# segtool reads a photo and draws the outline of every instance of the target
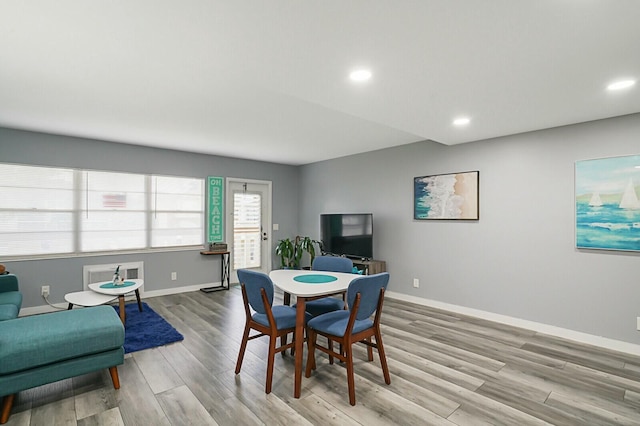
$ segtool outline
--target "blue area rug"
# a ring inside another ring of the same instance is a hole
[[[139,311],[137,303],[125,304],[126,321],[125,326],[125,340],[124,347],[125,353],[129,353],[155,347],[161,346],[178,341],[182,341],[185,338],[172,326],[163,318],[149,307],[147,303],[142,302],[143,308],[143,312]],[[119,313],[119,306],[114,306],[115,310]]]

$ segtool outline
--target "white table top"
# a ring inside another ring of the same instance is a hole
[[[346,290],[353,279],[360,277],[362,276],[357,274],[324,271],[306,270],[278,269],[270,272],[269,275],[275,286],[290,294],[300,297],[309,297],[337,293]],[[338,279],[327,283],[306,283],[295,281],[294,278],[301,275],[327,275]]]
[[[64,297],[67,302],[74,305],[87,306],[96,306],[104,304],[110,302],[118,297],[115,295],[110,295],[102,294],[92,291],[79,291],[81,292],[66,293]]]
[[[136,284],[128,286],[123,286],[111,288],[101,288],[100,286],[107,283],[111,283],[111,281],[101,282],[89,284],[89,289],[98,293],[110,295],[117,296],[123,295],[127,293],[132,292],[140,288],[143,284],[143,279],[128,279],[124,281],[131,281]]]

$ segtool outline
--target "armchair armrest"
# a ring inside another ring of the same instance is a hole
[[[13,274],[5,274],[0,276],[0,292],[19,291],[18,278]]]

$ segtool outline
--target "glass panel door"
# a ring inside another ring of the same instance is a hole
[[[271,182],[267,181],[244,180],[228,178],[226,195],[228,210],[230,216],[227,221],[227,232],[231,257],[231,273],[230,277],[232,282],[237,282],[236,270],[241,269],[251,269],[267,273],[271,270],[270,236],[271,218]]]

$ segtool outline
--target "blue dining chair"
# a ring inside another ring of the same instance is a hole
[[[274,286],[269,276],[264,273],[242,269],[237,271],[238,277],[240,282],[246,316],[246,321],[241,345],[236,365],[235,374],[240,372],[246,347],[248,341],[263,336],[269,336],[269,345],[265,391],[268,395],[271,391],[275,354],[281,352],[283,356],[286,349],[293,348],[295,337],[292,342],[287,344],[287,333],[294,333],[296,324],[296,311],[293,307],[282,305],[273,306]],[[279,336],[281,340],[281,345],[276,347],[276,341]],[[249,332],[253,329],[259,333],[251,336]]]
[[[335,357],[346,363],[349,398],[350,405],[356,405],[353,361],[353,343],[363,342],[368,348],[368,360],[373,361],[372,348],[377,348],[383,372],[385,383],[390,385],[390,376],[380,330],[380,320],[385,291],[389,280],[389,274],[385,272],[380,274],[358,277],[351,281],[347,290],[347,302],[349,309],[330,312],[316,317],[308,321],[307,326],[308,357],[306,367],[305,376],[310,377],[311,371],[316,369],[315,354],[316,349],[326,353],[330,356],[330,360]],[[328,340],[327,348],[316,343],[317,335],[325,336]],[[340,343],[340,352],[333,351],[333,342]],[[375,337],[375,344],[370,338]],[[370,319],[375,312],[375,318]]]
[[[311,270],[322,271],[352,273],[353,269],[353,262],[349,258],[334,256],[316,256],[311,266]],[[313,317],[329,312],[344,309],[344,300],[333,297],[324,297],[322,298],[306,302],[305,306],[305,310]]]

